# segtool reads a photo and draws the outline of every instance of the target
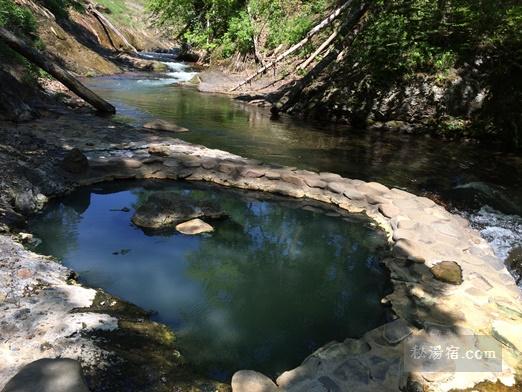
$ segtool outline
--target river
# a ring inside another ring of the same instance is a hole
[[[347,177],[379,182],[391,187],[398,187],[416,193],[433,197],[453,211],[466,216],[490,243],[499,257],[505,260],[511,249],[522,244],[522,156],[512,153],[500,152],[490,146],[459,142],[446,142],[432,137],[382,131],[357,130],[337,125],[306,122],[283,116],[273,121],[268,109],[253,106],[222,95],[200,93],[195,88],[179,85],[197,75],[185,64],[168,62],[169,72],[162,75],[131,73],[115,76],[85,79],[87,85],[116,106],[118,112],[116,119],[138,126],[153,118],[161,118],[190,129],[190,132],[179,134],[180,139],[267,162],[276,163],[310,170],[335,172]]]

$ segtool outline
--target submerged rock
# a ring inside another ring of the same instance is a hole
[[[198,218],[217,219],[221,218],[225,216],[224,212],[212,203],[207,201],[199,201],[179,194],[174,192],[158,192],[151,195],[146,202],[137,208],[132,220],[135,225],[143,228],[152,229],[157,229],[170,228],[187,221]]]
[[[159,119],[158,119],[147,122],[142,126],[147,129],[174,132],[186,132],[190,131],[187,128],[181,127],[171,122]]]
[[[80,363],[72,359],[61,358],[59,359],[42,359],[32,362],[21,369],[6,385],[2,392],[32,392],[36,391],[43,392],[89,392],[84,380]]]
[[[197,218],[177,225],[176,228],[177,231],[183,234],[190,235],[195,235],[205,233],[213,232],[214,228],[210,225],[202,220]]]
[[[436,279],[449,284],[460,285],[462,282],[462,270],[460,266],[456,262],[452,261],[443,261],[431,267],[431,271]]]

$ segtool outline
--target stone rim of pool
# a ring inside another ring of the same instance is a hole
[[[388,234],[395,256],[385,261],[391,273],[394,290],[387,298],[399,319],[367,333],[362,339],[335,344],[319,350],[296,369],[282,374],[276,381],[280,390],[293,391],[317,388],[369,390],[396,390],[398,386],[428,387],[437,390],[472,387],[482,381],[499,381],[506,385],[514,385],[516,376],[521,374],[517,360],[521,348],[520,337],[516,330],[522,323],[519,290],[503,264],[494,256],[490,246],[468,224],[466,220],[450,213],[430,200],[396,189],[390,189],[380,184],[346,179],[331,173],[317,173],[263,164],[220,151],[192,145],[169,137],[156,137],[154,143],[139,142],[142,135],[138,130],[135,135],[126,136],[125,143],[117,134],[119,149],[113,146],[87,151],[90,167],[87,172],[70,176],[77,184],[84,185],[121,178],[145,178],[201,180],[234,187],[272,192],[298,198],[305,197],[334,204],[350,212],[364,212],[378,223]],[[404,355],[404,345],[413,336],[429,340],[432,333],[439,328],[451,330],[452,335],[460,339],[470,335],[487,335],[503,345],[502,369],[488,369],[482,372],[454,372],[438,379],[422,369],[413,369],[404,375],[396,369]],[[449,268],[450,275],[461,274],[462,284],[448,284],[437,279],[430,269],[444,261],[454,261],[461,271],[456,273],[454,265]],[[234,391],[245,391],[245,386],[259,377],[245,377],[240,373],[241,383],[235,385]],[[70,146],[82,147],[85,139],[79,141],[73,136],[67,140]],[[23,254],[25,259],[34,261],[35,255]]]
[[[381,298],[391,292],[390,276],[380,261],[388,255],[386,236],[365,215],[348,213],[336,207],[315,201],[294,201],[286,197],[204,184],[148,180],[115,182],[80,189],[56,201],[29,222],[40,243],[34,250],[57,257],[66,266],[79,272],[81,282],[91,287],[100,287],[112,294],[155,312],[155,320],[170,326],[176,335],[179,349],[194,369],[222,381],[229,381],[233,373],[246,363],[275,377],[290,365],[296,365],[316,348],[334,339],[357,337],[389,320],[388,307],[380,303]],[[129,224],[143,208],[163,218],[171,211],[178,220],[184,220],[183,213],[208,212],[215,229],[212,235],[188,236],[177,233],[177,220],[156,229]],[[241,273],[223,288],[233,297],[226,301],[209,279],[222,279],[220,269],[208,274],[223,263],[226,271],[236,263]],[[206,336],[204,325],[218,313],[236,334],[233,340],[221,340],[219,329]],[[187,300],[184,289],[195,284],[206,294],[201,298],[201,290],[192,290],[191,300]],[[195,267],[206,263],[205,280],[200,281]],[[263,305],[258,306],[250,302],[268,295],[274,299],[260,301]],[[162,290],[156,289],[168,275],[170,284]],[[274,286],[274,273],[286,283]],[[252,293],[234,293],[240,285]],[[200,354],[201,340],[205,347],[215,347]],[[305,324],[291,322],[301,318]]]

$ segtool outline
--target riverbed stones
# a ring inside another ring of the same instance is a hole
[[[47,358],[35,361],[25,366],[7,383],[2,392],[89,392],[84,380],[82,370],[78,361],[71,359],[64,358],[52,359]]]
[[[492,324],[492,332],[494,337],[510,348],[517,351],[522,356],[522,324],[503,320],[494,320]]]
[[[155,119],[145,123],[143,127],[147,129],[163,131],[180,133],[181,132],[186,132],[190,131],[187,128],[181,127],[176,124],[175,123],[159,119]]]
[[[225,215],[220,209],[210,202],[199,202],[187,197],[174,192],[156,192],[148,197],[146,201],[137,208],[131,221],[138,227],[149,229],[162,229],[169,228],[186,221],[197,218],[203,218],[216,219],[221,218]]]
[[[74,148],[66,153],[62,161],[62,166],[64,170],[70,173],[75,174],[81,174],[86,172],[89,167],[89,163],[87,158],[78,148]]]
[[[209,224],[198,218],[176,225],[176,230],[181,233],[187,235],[195,235],[205,233],[209,233],[214,231],[214,228]]]
[[[402,319],[398,319],[384,325],[383,332],[383,338],[390,344],[396,344],[400,342],[412,334],[412,330],[406,321]]]
[[[300,177],[292,174],[284,173],[281,175],[281,179],[286,182],[290,184],[294,185],[298,187],[301,187],[305,185],[305,181]]]
[[[381,213],[386,217],[388,218],[392,218],[400,214],[400,209],[390,203],[383,203],[385,204],[380,204],[378,208]]]
[[[454,261],[443,261],[436,264],[430,269],[436,280],[455,285],[459,285],[462,284],[462,270],[460,266]]]
[[[271,379],[264,375],[258,372],[250,370],[242,370],[235,373],[232,378],[231,384],[233,392],[276,392],[280,390]]]

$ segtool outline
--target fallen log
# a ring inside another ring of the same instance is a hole
[[[298,69],[301,70],[307,68],[310,63],[326,48],[334,41],[337,36],[339,31],[335,30],[310,56],[302,63],[298,66]]]
[[[115,107],[100,97],[81,83],[70,73],[58,65],[53,61],[44,53],[37,50],[30,46],[10,32],[0,26],[0,39],[4,41],[10,48],[50,74],[76,94],[90,104],[99,111],[105,113],[115,113]]]
[[[330,24],[351,4],[352,0],[347,0],[342,6],[338,8],[333,12],[326,18],[308,32],[306,36],[299,42],[290,48],[280,55],[273,61],[259,69],[255,74],[249,77],[230,90],[231,93],[246,84],[250,82],[259,75],[267,71],[271,67],[275,66],[279,62],[308,43],[312,37]]]
[[[286,111],[295,104],[302,92],[305,86],[309,84],[315,78],[334,61],[339,61],[348,51],[355,37],[358,33],[357,26],[369,8],[369,3],[363,3],[351,11],[346,20],[339,29],[337,36],[344,37],[355,27],[350,42],[337,42],[333,49],[320,61],[302,78],[295,83],[295,84],[286,95],[287,100],[283,103],[275,104],[271,110],[275,113]]]

